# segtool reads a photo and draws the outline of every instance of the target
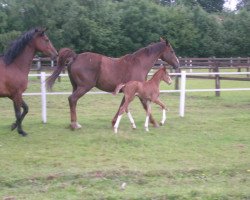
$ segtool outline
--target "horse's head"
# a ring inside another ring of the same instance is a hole
[[[174,69],[178,70],[180,66],[179,60],[178,59],[171,45],[168,41],[161,38],[161,42],[164,42],[166,45],[164,50],[161,56],[160,55],[160,59],[161,59],[166,62],[172,66],[173,66]]]
[[[33,39],[33,43],[37,51],[41,51],[44,54],[51,57],[53,59],[57,57],[58,53],[51,42],[48,37],[45,33],[46,29],[42,28],[37,28],[36,27],[35,32]]]
[[[172,82],[172,80],[167,70],[166,69],[165,65],[161,70],[162,70],[162,80],[168,84],[169,86]]]

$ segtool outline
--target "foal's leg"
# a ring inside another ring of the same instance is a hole
[[[145,130],[148,131],[149,131],[148,127],[150,115],[151,115],[151,110],[150,101],[147,101],[146,105],[147,103],[147,111],[145,123]]]
[[[15,128],[11,130],[13,130],[17,127],[17,130],[20,135],[25,136],[28,134],[22,129],[22,124],[21,124],[24,117],[27,113],[25,112],[27,112],[26,107],[27,105],[25,103],[23,104],[24,101],[22,99],[21,94],[19,95],[17,95],[13,100],[14,107],[16,119],[16,121],[17,122],[13,123],[17,125],[12,125],[12,129],[13,127]],[[25,106],[24,107],[23,115],[21,112],[21,106]],[[17,126],[15,127],[13,126]]]
[[[70,109],[71,118],[71,122],[70,126],[73,130],[76,129],[80,129],[81,127],[81,125],[77,122],[76,107],[78,99],[81,97],[91,89],[93,87],[76,87],[78,88],[74,89],[72,95],[71,95],[68,97]]]
[[[125,105],[125,103],[122,107],[121,106],[118,112],[118,116],[115,123],[113,127],[114,127],[114,132],[117,133],[118,131],[119,124],[121,120],[122,116],[125,111],[124,105]]]
[[[166,109],[168,112],[168,110],[164,104],[158,99],[154,101],[153,102],[161,106],[163,114],[162,112],[162,119],[160,123],[160,125],[163,125],[165,123],[166,119]]]
[[[125,98],[125,102],[124,103],[120,108],[118,112],[118,116],[116,121],[114,125],[114,132],[117,133],[118,131],[119,124],[122,117],[122,114],[126,111],[128,111],[128,107],[129,103],[133,100],[133,97],[123,97]]]
[[[159,127],[158,123],[156,122],[151,113],[149,116],[150,123],[152,123],[154,127]],[[141,98],[139,98],[143,106],[143,107],[147,113],[147,108],[148,110],[147,105],[147,101]]]
[[[131,123],[132,124],[132,128],[135,129],[136,129],[136,126],[133,118],[129,110],[128,109],[127,107],[126,112]]]
[[[114,117],[113,117],[112,122],[112,126],[113,128],[117,120],[120,109],[123,105],[125,101],[125,96],[124,96],[121,102],[118,110]]]
[[[29,108],[27,104],[22,100],[22,105],[21,106],[23,109],[23,111],[20,118],[20,122],[21,124],[24,118],[28,112]],[[17,121],[13,123],[11,127],[11,129],[12,131],[17,128]],[[15,108],[15,104],[14,107],[15,111],[16,109]]]

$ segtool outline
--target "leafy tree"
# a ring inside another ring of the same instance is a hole
[[[249,55],[250,49],[250,43],[248,35],[250,31],[249,24],[250,19],[247,7],[249,0],[240,0],[241,9],[237,13],[230,12],[226,13],[222,11],[224,0],[148,0],[74,0],[70,1],[66,0],[0,0],[0,52],[4,51],[10,41],[17,37],[21,33],[33,27],[42,26],[49,28],[47,32],[54,45],[58,48],[66,47],[70,47],[78,52],[91,51],[113,56],[120,56],[132,52],[153,42],[159,41],[159,37],[166,37],[171,43],[179,56],[245,56]]]
[[[238,13],[226,18],[223,24],[224,25],[225,33],[226,36],[224,40],[224,43],[227,48],[227,52],[226,56],[250,56],[250,37],[248,36],[250,31],[250,25],[249,20],[250,22],[250,14],[247,10],[243,10]]]
[[[239,10],[244,8],[249,11],[250,11],[250,0],[239,0],[239,1],[236,7],[238,11]]]
[[[198,30],[197,31],[198,35],[197,36],[198,47],[196,51],[197,56],[205,57],[209,56],[213,56],[217,54],[220,50],[220,46],[222,34],[221,33],[222,25],[220,24],[215,16],[207,14],[205,11],[198,7],[197,8],[193,10],[193,17],[192,21],[194,22],[195,26]]]
[[[208,12],[221,12],[223,10],[223,6],[225,2],[225,0],[197,0],[197,1],[203,9],[207,11]]]
[[[225,0],[176,0],[177,3],[181,5],[183,4],[187,6],[192,7],[200,6],[206,11],[210,13],[213,12],[221,12],[223,10],[223,6],[225,2]]]

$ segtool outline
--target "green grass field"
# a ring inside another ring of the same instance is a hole
[[[161,94],[162,101],[166,103],[170,110],[167,115],[167,122],[165,126],[158,128],[149,127],[150,133],[144,132],[145,113],[137,99],[131,104],[131,111],[138,129],[133,131],[125,114],[121,121],[118,134],[114,135],[111,125],[111,121],[121,101],[122,95],[115,96],[109,95],[85,95],[78,103],[78,121],[83,126],[81,130],[73,131],[69,130],[69,113],[67,95],[47,96],[48,110],[48,121],[46,125],[41,122],[41,105],[39,96],[24,96],[30,110],[23,123],[24,130],[29,133],[28,137],[20,137],[16,131],[10,132],[10,126],[14,119],[14,114],[11,101],[5,98],[0,98],[0,199],[30,199],[34,200],[61,199],[154,199],[224,199],[250,199],[250,91],[242,92],[222,92],[220,97],[215,97],[214,92],[192,93],[187,93],[185,118],[178,117],[179,101],[179,93]],[[191,89],[202,88],[214,88],[214,81],[205,80],[188,80],[187,87]],[[222,81],[222,87],[250,87],[249,82]],[[55,85],[55,91],[69,91],[70,87],[67,78],[63,78],[62,82]],[[40,86],[36,83],[40,81],[33,77],[27,92],[38,92]],[[161,118],[161,110],[156,106],[152,106],[153,114],[159,122]],[[171,89],[173,88],[162,84],[162,89]]]

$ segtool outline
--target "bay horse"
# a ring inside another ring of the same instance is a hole
[[[177,70],[179,66],[179,61],[170,43],[166,40],[161,39],[161,41],[140,49],[132,54],[128,54],[119,58],[113,58],[102,55],[96,53],[88,52],[77,54],[72,50],[68,48],[64,48],[59,51],[58,62],[58,66],[47,80],[47,88],[51,89],[56,79],[67,64],[69,76],[73,89],[72,95],[68,97],[71,117],[71,128],[74,129],[81,128],[81,125],[77,121],[76,108],[77,100],[94,87],[107,92],[113,92],[117,85],[121,83],[125,83],[131,80],[142,81],[146,80],[147,75],[150,69],[159,58],[171,65]],[[150,122],[154,124],[154,126],[158,126],[157,122],[153,118],[150,114]],[[118,114],[118,111],[111,122],[114,127]],[[147,110],[147,104],[141,99],[140,99],[145,110]],[[123,97],[120,107],[124,104],[124,99]]]
[[[134,120],[128,108],[129,105],[133,100],[136,95],[146,103],[147,107],[145,126],[145,131],[149,131],[148,127],[149,117],[151,114],[151,108],[150,103],[152,102],[161,106],[162,110],[162,119],[160,123],[162,126],[165,122],[166,118],[166,106],[160,101],[159,96],[160,93],[159,88],[160,83],[162,80],[168,84],[170,85],[172,82],[171,78],[166,70],[166,67],[162,67],[156,72],[150,80],[142,82],[140,81],[130,81],[124,84],[122,83],[118,85],[113,93],[114,95],[118,94],[121,89],[124,94],[125,100],[125,102],[120,108],[118,112],[118,117],[114,126],[114,132],[117,134],[120,121],[124,112],[126,112],[128,116],[133,128],[135,129],[136,127]]]
[[[11,44],[4,54],[0,56],[0,97],[7,97],[13,101],[14,108],[16,119],[16,121],[12,124],[11,129],[13,130],[17,128],[18,133],[23,136],[26,136],[27,134],[22,127],[22,122],[25,116],[28,112],[28,105],[24,101],[22,97],[22,93],[26,90],[28,82],[28,74],[30,70],[31,65],[36,52],[41,52],[51,57],[55,58],[58,54],[56,50],[53,46],[48,37],[45,33],[46,29],[42,28],[34,28],[24,33],[17,39],[11,43]],[[21,112],[21,108],[23,108],[23,112]]]

